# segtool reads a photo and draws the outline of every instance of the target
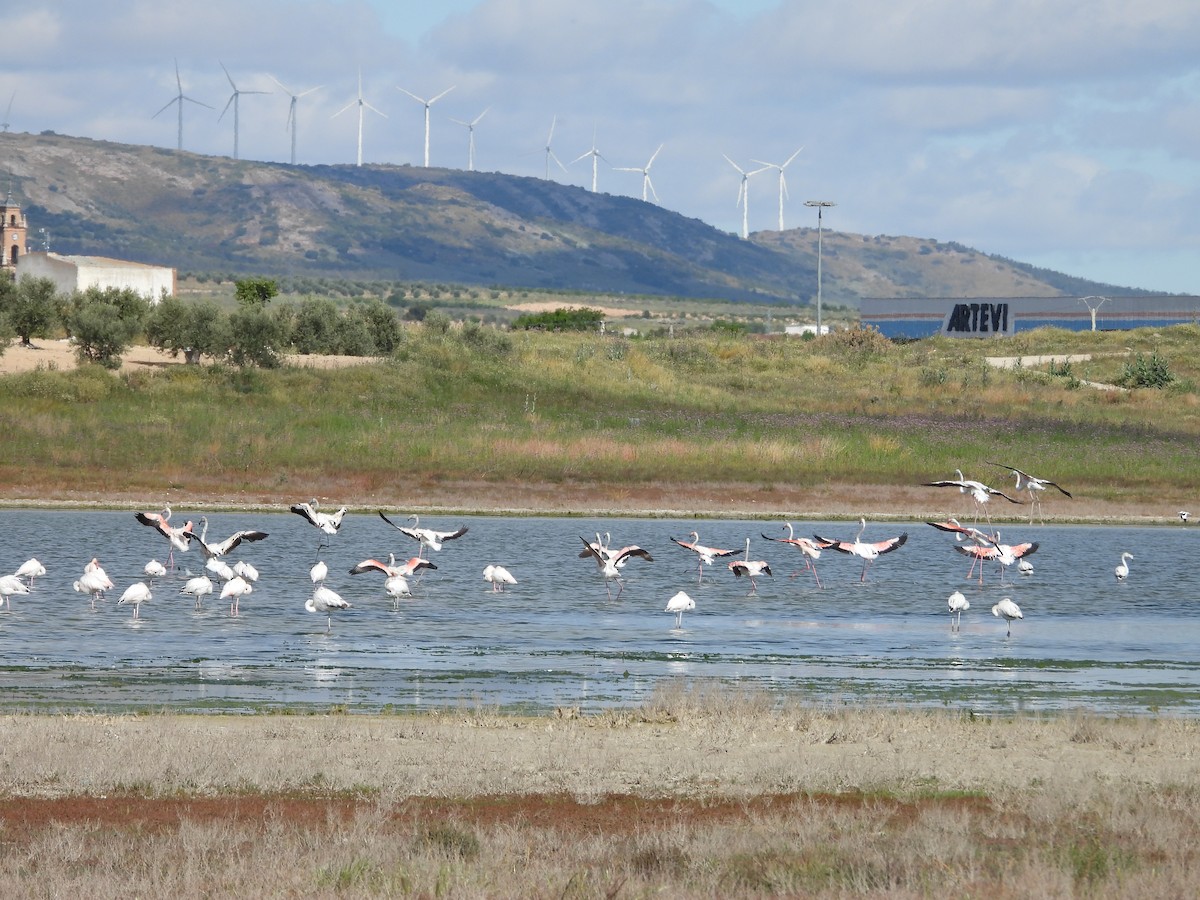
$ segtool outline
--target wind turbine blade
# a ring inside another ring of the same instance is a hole
[[[206,108],[215,110],[215,108],[208,104],[190,97],[185,96],[181,96],[179,99],[188,101]]]
[[[152,118],[156,117],[171,106],[180,100],[180,97],[176,96],[178,97],[173,98],[159,110],[153,114]]]
[[[357,105],[358,101],[352,101],[344,107],[332,115],[330,119],[335,118],[356,105]]]
[[[175,68],[177,80],[177,84],[179,91],[180,95],[182,95],[182,87],[179,69],[177,58],[175,60]]]
[[[226,104],[218,118],[218,121],[220,121],[238,96],[238,92],[235,90],[233,94],[230,95],[229,99]]]
[[[427,101],[424,99],[401,87],[396,86],[397,90],[399,90],[410,97],[423,105],[427,105]]]
[[[746,174],[744,170],[734,162],[731,158],[724,154],[722,155],[727,161],[732,166],[740,173],[744,175]]]
[[[556,115],[552,117],[552,124],[551,124],[547,139],[547,149],[552,141],[553,134],[556,126]]]
[[[295,96],[297,99],[301,97],[305,96],[315,91],[320,89],[324,85],[319,85],[312,88],[306,90]]]
[[[581,160],[592,155],[592,151],[586,151],[578,157],[572,160],[571,159],[571,164],[576,163]]]
[[[645,180],[646,186],[649,190],[650,195],[653,196],[654,200],[656,204],[660,202],[653,185],[648,175],[646,175]]]
[[[268,75],[279,87],[283,89],[284,92],[290,96],[295,96],[292,91],[276,78],[272,75]]]
[[[238,90],[230,74],[224,64],[219,59],[219,63],[225,74],[234,92],[237,94]]]
[[[644,168],[648,171],[659,154],[665,145],[660,144],[659,148],[654,152],[649,161]]]
[[[490,109],[490,105],[474,119],[470,124],[473,126],[479,123],[479,122],[487,113]]]
[[[427,101],[427,105],[431,105],[438,100],[443,97],[451,91],[455,89],[456,86],[452,86],[448,88]]]
[[[786,180],[784,176],[782,168],[781,167],[780,174],[780,188],[782,193],[785,198],[790,199],[790,195],[787,188]]]
[[[751,162],[756,163],[766,168],[780,168],[778,165],[760,160],[751,158]]]
[[[549,156],[559,167],[566,174],[568,171],[553,151],[549,150],[548,152]]]
[[[386,114],[383,113],[374,107],[369,103],[365,101],[362,101],[363,106],[380,115],[385,118],[387,118]]]
[[[805,147],[802,146],[796,150],[782,165],[781,168],[788,166],[798,155]]]

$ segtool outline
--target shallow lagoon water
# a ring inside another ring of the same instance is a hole
[[[983,587],[965,577],[971,561],[955,552],[953,538],[922,523],[868,523],[866,541],[908,532],[907,545],[878,559],[860,585],[861,561],[827,550],[817,564],[824,588],[817,588],[795,549],[759,537],[785,534],[779,521],[422,516],[421,525],[446,530],[468,524],[469,534],[428,555],[440,568],[413,582],[413,596],[394,609],[379,573],[350,576],[347,570],[365,557],[414,556],[418,545],[372,514],[351,515],[320,554],[332,570],[327,583],[354,606],[327,619],[304,611],[320,533],[293,513],[211,514],[210,538],[253,527],[271,533],[266,542],[244,544],[227,559],[251,562],[262,576],[234,619],[227,604],[209,597],[200,611],[178,594],[186,569],[199,573],[204,561],[197,549],[175,556],[179,571],[158,582],[138,621],[115,601],[151,558],[167,560],[167,541],[123,511],[0,510],[0,571],[10,572],[35,555],[49,572],[0,613],[0,667],[6,709],[245,711],[265,709],[433,709],[460,706],[539,712],[566,706],[588,711],[643,702],[667,680],[728,682],[816,704],[903,704],[988,712],[1077,708],[1132,714],[1200,715],[1200,526],[1128,527],[1002,525],[1004,542],[1039,541],[1032,577],[987,565]],[[708,545],[742,549],[750,536],[752,558],[769,560],[774,576],[759,578],[756,594],[718,560],[697,584],[697,558],[669,540],[696,529]],[[623,593],[610,600],[595,564],[577,554],[596,531],[611,531],[613,547],[636,543],[653,553],[655,562],[629,561]],[[71,587],[90,558],[97,555],[117,587],[95,608]],[[796,533],[852,539],[858,523],[795,521]],[[507,565],[520,584],[492,594],[481,573],[488,563]],[[1025,613],[1006,638],[1006,624],[989,610],[1003,596],[1013,597]],[[665,602],[680,589],[697,602],[678,630]],[[945,599],[956,588],[972,603],[953,633]],[[1118,584],[1112,571],[1124,550],[1134,553],[1129,580]],[[199,518],[180,507],[172,521]],[[407,512],[387,510],[395,522]]]

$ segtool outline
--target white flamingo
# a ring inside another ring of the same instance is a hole
[[[189,519],[183,526],[170,526],[170,520],[172,513],[169,506],[165,506],[160,513],[151,513],[141,512],[135,513],[135,517],[141,524],[152,527],[168,540],[170,547],[168,567],[174,569],[173,553],[177,550],[182,553],[187,551],[189,546],[189,538],[193,529],[193,524]]]
[[[324,582],[328,574],[328,567],[323,561],[319,560],[309,570],[310,579],[315,584],[319,584]]]
[[[700,544],[698,532],[693,531],[688,535],[693,539],[689,541],[684,541],[671,537],[672,541],[678,545],[694,552],[698,557],[698,583],[702,580],[704,565],[711,565],[716,558],[736,555],[738,551],[714,548]]]
[[[795,537],[792,523],[786,522],[783,527],[787,529],[788,537],[784,538],[773,538],[765,534],[761,534],[764,539],[780,542],[794,546],[800,551],[804,559],[805,569],[811,571],[819,588],[822,586],[815,565],[815,560],[819,559],[821,552],[824,547],[813,540],[805,537]],[[795,577],[798,573],[793,573],[791,577]]]
[[[0,576],[0,605],[6,605],[11,612],[11,596],[16,595],[22,595],[30,593],[30,588],[15,574]]]
[[[385,590],[392,599],[393,609],[398,609],[400,598],[405,597],[411,597],[411,593],[410,586],[405,576],[400,574],[388,576],[385,581],[384,586]]]
[[[610,581],[615,580],[619,586],[617,597],[618,600],[624,587],[624,582],[621,578],[620,568],[624,560],[633,555],[643,554],[647,556],[646,551],[633,547],[628,547],[619,552],[609,555],[603,554],[584,538],[580,536],[581,541],[588,552],[598,563],[602,575],[604,579],[609,599],[612,600]]]
[[[517,585],[517,580],[508,569],[502,566],[488,564],[483,571],[483,576],[484,580],[490,583],[492,592],[498,592],[502,591],[504,585]]]
[[[1011,636],[1011,622],[1015,619],[1023,619],[1023,613],[1017,604],[1008,597],[1002,599],[992,607],[992,612],[994,616],[1004,618],[1008,624],[1008,630],[1006,636]]]
[[[861,537],[866,527],[865,518],[860,518],[860,529],[853,541],[836,541],[813,535],[817,541],[839,552],[863,558],[863,567],[860,577],[860,583],[864,582],[869,567],[879,556],[893,551],[904,545],[907,540],[907,533],[901,533],[899,536],[872,543],[861,542]]]
[[[589,542],[584,550],[579,553],[580,558],[592,558],[596,563],[599,569],[603,570],[607,560],[617,559],[616,566],[623,569],[630,558],[641,558],[648,562],[653,562],[653,558],[648,551],[636,545],[630,545],[614,550],[608,545],[612,535],[606,531],[603,541],[597,531],[595,542]]]
[[[188,539],[198,544],[206,558],[219,557],[224,556],[236,549],[242,542],[257,542],[267,538],[269,534],[256,530],[240,530],[222,541],[210,543],[206,541],[208,526],[208,519],[204,516],[200,516],[201,532],[198,536],[193,533],[188,533]]]
[[[1127,561],[1134,558],[1133,554],[1128,552],[1121,553],[1121,560],[1114,570],[1114,574],[1118,582],[1125,580],[1128,576],[1130,570]]]
[[[35,558],[31,558],[24,563],[16,570],[15,575],[27,579],[27,584],[31,589],[35,578],[46,575],[46,568]]]
[[[981,509],[990,525],[990,515],[987,510],[987,504],[992,496],[1000,496],[1012,503],[1020,505],[1022,501],[1012,498],[999,489],[992,488],[981,482],[974,480],[965,479],[961,469],[956,469],[957,479],[951,480],[945,480],[923,483],[923,486],[950,487],[958,487],[961,493],[969,494],[974,501],[976,512],[976,523]]]
[[[73,585],[74,590],[90,594],[91,607],[95,610],[95,602],[107,590],[113,589],[114,585],[97,559],[93,558],[85,567],[84,573]]]
[[[756,577],[764,574],[774,577],[766,560],[749,560],[750,538],[746,539],[745,555],[743,559],[735,560],[728,563],[728,567],[736,577],[748,576],[751,584],[751,593],[755,593],[757,589]]]
[[[947,602],[952,621],[952,631],[960,631],[961,615],[962,611],[969,609],[970,605],[968,600],[961,592],[956,590],[949,597]]]
[[[289,507],[290,511],[301,516],[322,533],[322,537],[318,544],[317,551],[323,546],[325,536],[331,536],[337,534],[342,524],[347,508],[343,506],[333,513],[324,513],[319,511],[318,499],[314,498],[310,503],[299,503]]]
[[[152,585],[153,579],[164,577],[167,572],[166,566],[154,559],[146,563],[143,570],[147,578],[147,583]]]
[[[410,526],[400,526],[387,517],[383,512],[379,510],[378,515],[390,525],[409,537],[419,542],[422,548],[427,547],[434,551],[440,551],[445,541],[456,539],[466,534],[469,529],[466,525],[454,531],[439,531],[432,529],[419,527],[419,516],[411,515],[407,518],[414,523]]]
[[[235,575],[232,579],[225,583],[219,596],[222,601],[229,598],[231,602],[230,615],[236,617],[240,613],[240,598],[253,592],[253,586],[240,576]]]
[[[669,599],[664,610],[665,612],[674,613],[676,617],[675,626],[676,630],[681,629],[683,613],[695,609],[695,602],[686,592],[679,591]]]
[[[331,630],[332,610],[342,610],[351,608],[351,604],[331,589],[321,584],[316,587],[313,594],[305,603],[305,609],[310,612],[327,614],[327,632]]]
[[[205,565],[205,569],[214,574],[224,582],[228,583],[237,575],[229,565],[219,558],[214,557],[207,560]]]
[[[234,573],[249,582],[257,582],[259,578],[259,572],[256,567],[249,563],[244,561],[238,561],[232,568]]]
[[[1017,564],[1017,568],[1019,573],[1024,576],[1030,576],[1033,574],[1034,570],[1032,563],[1024,559],[1020,559]]]
[[[151,588],[147,582],[140,581],[134,583],[128,587],[117,601],[117,605],[131,604],[134,608],[133,620],[137,620],[140,616],[140,605],[152,599]]]
[[[1029,496],[1031,505],[1030,524],[1032,524],[1035,509],[1041,519],[1041,500],[1040,496],[1049,486],[1056,489],[1068,498],[1073,497],[1068,491],[1053,481],[1032,476],[1020,469],[1002,464],[994,463],[988,464],[1009,470],[1016,480],[1015,487],[1018,492],[1025,491]]]
[[[214,593],[214,586],[210,578],[205,575],[201,575],[190,578],[179,592],[180,595],[190,595],[194,597],[195,602],[195,606],[198,610],[202,604],[202,597]]]

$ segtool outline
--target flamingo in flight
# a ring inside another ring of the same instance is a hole
[[[951,615],[952,623],[952,631],[959,631],[961,626],[961,613],[970,607],[969,602],[961,592],[956,590],[949,597],[947,601],[948,608]]]
[[[979,512],[982,510],[990,525],[990,518],[986,505],[992,496],[1000,496],[1012,503],[1020,505],[1021,501],[1013,498],[1002,491],[975,480],[965,479],[961,469],[956,469],[957,479],[952,479],[923,483],[923,486],[950,487],[958,487],[961,493],[970,494],[975,504],[977,524]]]
[[[805,537],[795,537],[792,523],[786,522],[783,527],[787,529],[788,537],[784,538],[773,538],[765,534],[761,534],[764,539],[780,542],[794,546],[800,551],[804,559],[805,569],[813,573],[818,588],[822,587],[820,580],[815,567],[815,560],[820,557],[821,551],[824,547],[815,541]],[[799,573],[793,573],[792,577]]]
[[[864,583],[868,568],[879,556],[893,551],[904,545],[907,540],[907,533],[902,533],[898,536],[871,543],[862,542],[861,537],[866,527],[865,518],[860,518],[860,529],[853,541],[833,541],[814,534],[814,538],[839,552],[863,558],[863,567],[860,577],[860,583]]]
[[[624,583],[620,576],[620,568],[625,560],[632,555],[638,555],[644,558],[651,559],[648,553],[640,548],[634,548],[628,547],[616,553],[607,556],[603,554],[584,538],[580,536],[581,541],[589,554],[597,561],[604,579],[609,599],[612,600],[610,581],[615,580],[619,586],[617,597],[618,600],[624,587]]]
[[[317,547],[318,553],[324,543],[325,536],[331,536],[337,534],[342,524],[347,508],[343,506],[333,513],[320,513],[318,500],[314,498],[310,503],[301,502],[289,507],[290,511],[301,516],[313,526],[322,532],[322,537]]]
[[[750,539],[746,538],[745,558],[734,560],[728,563],[728,568],[739,578],[745,576],[750,579],[751,589],[750,593],[754,593],[758,590],[755,578],[764,574],[774,577],[766,560],[757,560],[753,561],[749,559]]]
[[[168,568],[174,569],[173,553],[177,550],[182,553],[187,551],[189,544],[189,536],[193,529],[193,524],[189,519],[183,526],[170,526],[170,520],[172,512],[168,504],[160,513],[146,512],[135,513],[135,518],[142,524],[154,528],[167,539],[170,545]]]
[[[695,601],[685,592],[679,591],[669,599],[665,608],[664,612],[674,613],[676,617],[675,626],[676,631],[682,629],[683,612],[695,610]]]
[[[419,516],[411,515],[407,518],[414,523],[410,526],[400,526],[387,517],[383,512],[379,511],[379,515],[384,521],[404,534],[420,543],[422,553],[425,546],[434,551],[441,551],[444,541],[456,539],[466,534],[470,528],[464,526],[454,531],[439,531],[432,529],[419,527]]]
[[[206,559],[224,556],[234,550],[243,542],[255,542],[263,540],[268,537],[267,533],[256,530],[240,530],[222,541],[210,543],[206,541],[208,526],[208,519],[204,516],[200,516],[201,530],[200,536],[189,532],[187,538],[198,544]]]
[[[1128,560],[1134,558],[1133,554],[1128,552],[1122,552],[1120,562],[1114,570],[1114,574],[1117,581],[1122,582],[1128,577],[1130,570],[1128,564]]]
[[[1072,494],[1055,482],[1045,479],[1035,477],[1018,468],[996,463],[988,463],[991,465],[1008,470],[1016,480],[1015,487],[1018,492],[1023,491],[1027,492],[1031,502],[1030,525],[1032,522],[1035,508],[1040,519],[1044,522],[1041,511],[1041,494],[1045,492],[1048,487],[1053,487],[1068,498],[1072,498]]]
[[[394,554],[389,554],[389,560],[386,564],[373,558],[362,561],[349,570],[349,574],[354,575],[361,574],[372,571],[380,571],[388,578],[399,576],[404,577],[409,577],[425,569],[435,570],[438,568],[435,564],[420,557],[412,557],[398,566]]]
[[[992,607],[992,612],[994,616],[1004,618],[1008,624],[1008,629],[1006,637],[1011,636],[1011,622],[1015,619],[1023,619],[1023,614],[1019,606],[1008,597],[1002,599]]]
[[[987,544],[977,544],[969,546],[955,545],[955,550],[970,557],[980,564],[979,583],[983,582],[983,560],[997,560],[1001,566],[1001,581],[1003,585],[1003,574],[1005,569],[1024,557],[1031,555],[1039,549],[1039,542],[1026,542],[1016,545],[1000,544],[1000,533],[997,529],[994,537],[990,539]],[[975,562],[971,564],[973,570]]]
[[[689,542],[670,537],[672,541],[682,547],[696,553],[698,557],[698,583],[702,581],[704,564],[711,565],[716,558],[736,555],[739,551],[721,549],[710,547],[700,544],[698,532],[693,531],[688,534],[693,539]]]

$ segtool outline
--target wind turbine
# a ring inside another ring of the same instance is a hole
[[[455,85],[427,100],[416,95],[397,85],[397,89],[423,104],[424,108],[424,167],[428,168],[430,164],[430,108],[433,103],[453,90]]]
[[[787,191],[784,170],[796,157],[803,148],[803,146],[796,151],[782,164],[775,164],[755,159],[750,160],[765,167],[777,169],[779,173],[779,230],[784,231],[784,201]]]
[[[178,104],[178,122],[177,149],[182,151],[183,133],[183,108],[185,100],[212,109],[209,105],[184,95],[179,70],[178,63],[176,58],[175,66],[178,94],[151,117],[156,117],[173,104]]]
[[[369,109],[386,118],[388,117],[363,99],[361,81],[361,68],[358,73],[358,92],[357,99],[348,104],[330,118],[335,118],[342,113],[357,105],[358,109],[357,161],[355,165],[362,167],[363,128],[364,108]]]
[[[748,182],[751,177],[764,171],[771,166],[765,165],[761,168],[747,172],[735,163],[726,155],[722,154],[727,161],[742,175],[736,205],[742,207],[743,215],[741,236],[743,240],[748,239]]]
[[[289,108],[286,127],[290,128],[291,136],[291,164],[295,166],[296,160],[297,106],[298,99],[319,89],[321,86],[313,87],[298,94],[294,93],[274,76],[270,76],[283,90],[290,98]]]
[[[574,160],[572,160],[572,164],[590,156],[592,157],[592,185],[591,189],[593,193],[597,192],[598,166],[598,160],[603,158],[596,147],[596,133],[594,129],[591,149],[582,154]]]
[[[656,203],[660,202],[650,180],[649,171],[656,158],[663,148],[662,144],[653,154],[645,166],[640,168],[634,167],[617,167],[617,171],[624,171],[639,172],[643,175],[642,196],[643,201],[648,201],[648,197],[652,195]]]
[[[546,180],[550,180],[550,162],[552,158],[562,171],[567,172],[566,168],[554,153],[551,148],[552,137],[556,126],[556,115],[553,116],[545,147],[546,157],[546,169],[545,176]]]
[[[0,121],[0,131],[7,133],[10,127],[9,118],[14,100],[15,100],[15,89],[10,98],[3,121]]]
[[[226,67],[220,63],[232,88],[232,93],[226,105],[218,119],[219,122],[232,104],[233,110],[234,140],[233,159],[239,159],[239,98],[241,94],[264,94],[270,92],[262,91],[243,91],[238,89]]]
[[[474,128],[490,109],[489,106],[473,120],[469,122],[455,119],[450,120],[467,128],[469,135],[468,160],[468,171],[474,171],[474,164],[475,146],[473,133]]]

